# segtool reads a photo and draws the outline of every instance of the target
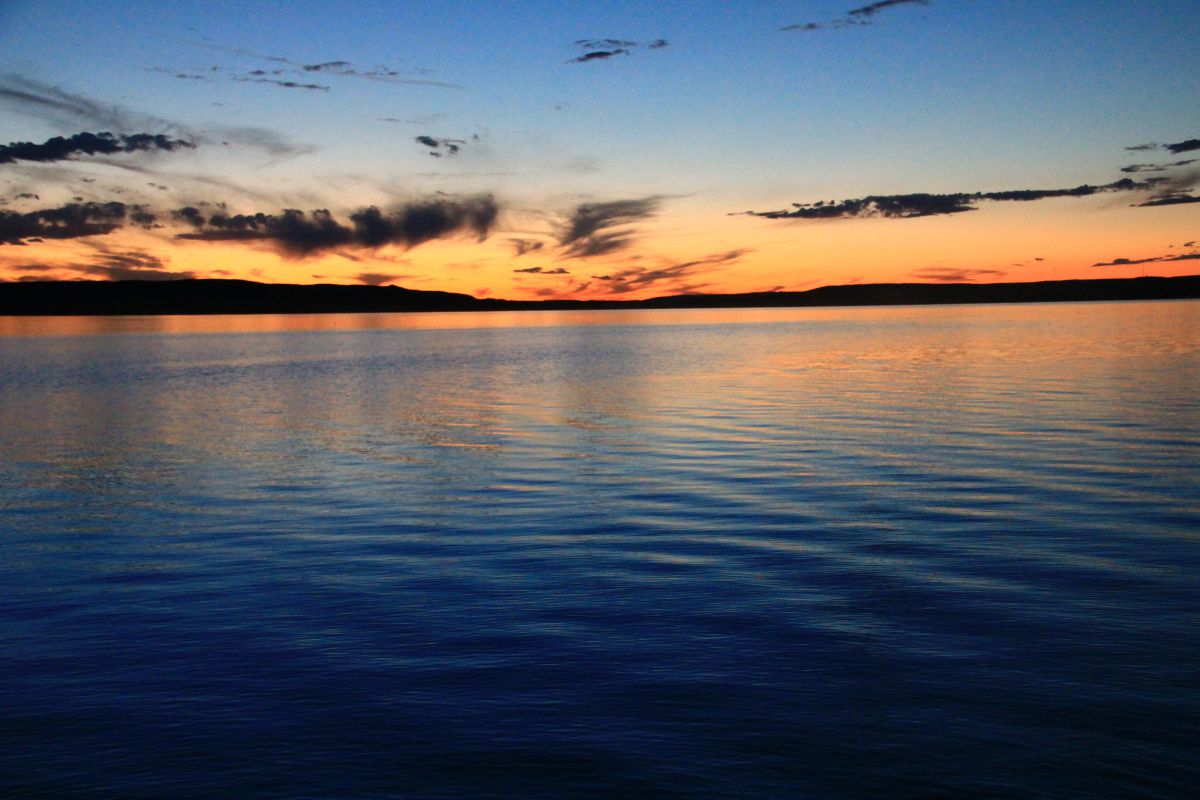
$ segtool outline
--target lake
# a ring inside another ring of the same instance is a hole
[[[0,795],[13,798],[416,797],[1186,798],[1200,783],[1200,301],[985,306],[222,317],[0,318]]]

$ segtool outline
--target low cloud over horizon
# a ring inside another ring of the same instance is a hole
[[[969,193],[877,195],[839,201],[820,201],[812,203],[795,203],[789,210],[734,212],[746,215],[772,219],[793,219],[824,220],[877,217],[902,219],[961,213],[977,210],[980,202],[1031,202],[1050,198],[1087,197],[1102,193],[1159,191],[1163,193],[1136,205],[1143,207],[1193,202],[1199,199],[1179,192],[1163,191],[1170,187],[1191,188],[1197,181],[1196,176],[1187,176],[1181,181],[1158,177],[1137,181],[1127,178],[1103,185],[1085,185],[1062,189],[1026,189]]]
[[[343,247],[374,249],[390,244],[410,248],[434,239],[470,233],[482,241],[489,234],[499,214],[499,206],[490,194],[456,199],[444,198],[408,203],[384,212],[374,206],[361,208],[349,215],[349,224],[339,222],[328,210],[320,209],[308,213],[295,209],[286,209],[278,214],[205,214],[195,207],[185,207],[172,212],[173,218],[191,226],[192,231],[176,234],[175,239],[203,241],[257,241],[272,244],[285,256],[302,257]]]

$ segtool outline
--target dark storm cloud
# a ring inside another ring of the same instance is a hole
[[[0,146],[0,164],[18,161],[49,162],[65,160],[77,155],[104,155],[122,153],[147,152],[158,150],[170,152],[180,148],[193,149],[196,145],[186,140],[172,138],[166,135],[141,133],[129,135],[117,135],[104,131],[97,133],[84,132],[66,137],[53,137],[40,144],[29,142],[16,142]]]
[[[110,233],[124,226],[127,221],[143,227],[151,227],[155,222],[155,216],[140,206],[127,205],[119,202],[75,202],[58,207],[23,213],[0,211],[0,244],[19,244],[46,239],[69,239]]]
[[[274,244],[286,255],[302,256],[343,247],[376,248],[391,244],[413,247],[430,240],[464,234],[473,234],[481,240],[487,237],[498,216],[498,206],[490,194],[473,197],[412,202],[386,212],[374,207],[363,208],[351,214],[349,224],[340,222],[327,210],[316,210],[309,213],[289,208],[278,214],[213,214],[197,225],[198,208],[186,207],[172,213],[175,217],[193,226],[194,231],[177,234],[176,238],[207,241],[262,241]]]
[[[781,27],[780,31],[813,31],[829,29],[833,30],[870,25],[874,23],[874,17],[883,11],[893,7],[912,4],[925,6],[929,4],[929,0],[880,0],[880,1],[849,10],[844,17],[824,22],[813,22],[797,23]]]
[[[661,198],[653,196],[634,199],[582,204],[577,207],[568,219],[560,232],[558,241],[567,257],[589,257],[613,252],[627,247],[633,240],[632,231],[624,226],[652,217],[658,210]]]
[[[515,269],[512,271],[515,273],[520,273],[544,275],[569,275],[569,271],[561,267],[550,269],[539,267],[529,267],[531,268]]]
[[[1200,260],[1200,253],[1186,253],[1188,254],[1171,255],[1143,258],[1138,259],[1116,258],[1109,262],[1101,262],[1091,265],[1095,267],[1127,266],[1151,263],[1176,262],[1194,260]]]
[[[976,210],[980,201],[1027,202],[1060,197],[1084,197],[1100,193],[1130,191],[1145,191],[1161,186],[1163,179],[1134,180],[1126,178],[1109,184],[1097,186],[1084,185],[1068,189],[1029,189],[989,192],[938,194],[917,193],[900,195],[870,196],[858,199],[800,204],[794,204],[792,209],[765,212],[744,212],[750,215],[773,219],[838,219],[871,217],[910,218],[951,214]]]
[[[665,39],[656,39],[647,43],[628,40],[609,38],[599,39],[581,39],[574,42],[575,46],[586,51],[575,58],[571,59],[566,63],[582,63],[599,60],[605,60],[620,55],[631,55],[634,50],[640,48],[652,49],[656,50],[666,48],[670,43]]]
[[[999,270],[987,269],[939,268],[934,267],[919,270],[909,274],[922,280],[944,283],[968,283],[980,278],[992,277],[997,278],[1002,277],[1008,273]]]
[[[739,249],[689,261],[663,264],[651,267],[635,267],[623,269],[610,274],[590,276],[594,280],[603,283],[609,294],[621,294],[661,287],[676,293],[697,292],[707,287],[709,283],[698,283],[694,280],[710,268],[736,262],[751,250]]]

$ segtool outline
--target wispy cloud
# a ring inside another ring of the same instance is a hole
[[[1120,168],[1120,172],[1131,174],[1149,172],[1164,172],[1172,168],[1188,165],[1196,162],[1197,159],[1189,159],[1163,164],[1132,164]]]
[[[1164,178],[1152,178],[1140,181],[1125,178],[1112,183],[1101,185],[1085,185],[1063,189],[1026,189],[985,192],[940,194],[918,193],[895,195],[874,195],[856,199],[793,204],[791,209],[761,212],[744,212],[749,215],[773,219],[839,219],[881,217],[888,218],[911,218],[960,213],[976,210],[978,202],[1028,202],[1061,197],[1085,197],[1103,193],[1161,190],[1168,180]]]
[[[99,278],[107,280],[143,280],[156,281],[190,279],[197,277],[193,271],[169,271],[167,262],[152,253],[138,249],[116,250],[99,245],[92,245],[97,254],[91,260],[78,260],[57,264],[40,262],[11,264],[9,271],[25,273],[20,280]]]
[[[681,262],[668,262],[655,265],[630,267],[602,275],[591,275],[592,280],[602,283],[607,293],[616,295],[653,289],[675,293],[694,293],[709,287],[711,283],[696,281],[702,274],[715,268],[735,263],[751,251],[747,249],[737,249],[697,259]]]
[[[344,60],[333,60],[321,62],[306,62],[269,54],[207,42],[198,42],[199,46],[235,54],[264,61],[286,65],[293,72],[299,74],[317,74],[409,85],[416,85],[455,89],[465,88],[459,84],[434,79],[413,74],[428,72],[418,69],[407,73],[383,64],[368,68],[356,67],[352,62]]]
[[[520,238],[511,238],[507,241],[512,245],[515,255],[519,257],[528,253],[542,250],[546,244],[542,241]]]
[[[905,5],[920,5],[925,6],[929,4],[929,0],[879,0],[879,1],[847,11],[844,17],[838,18],[824,22],[808,22],[792,24],[782,27],[780,31],[801,31],[836,30],[873,24],[875,17],[881,12],[894,7]]]
[[[576,207],[561,229],[558,242],[567,258],[582,258],[611,253],[628,247],[633,241],[633,232],[627,225],[655,216],[660,206],[661,198],[656,196],[642,198],[582,204]]]
[[[554,268],[530,267],[528,268],[514,269],[513,273],[520,273],[542,275],[567,275],[571,273],[564,268],[560,267]]]
[[[993,269],[979,269],[957,268],[929,267],[909,274],[921,280],[942,283],[969,283],[981,278],[999,278],[1005,276],[1006,272]]]
[[[277,157],[296,155],[311,152],[312,146],[297,143],[277,132],[257,127],[219,126],[203,131],[193,129],[172,121],[128,109],[116,104],[102,103],[78,94],[12,74],[0,74],[0,105],[16,112],[52,123],[56,126],[74,128],[85,126],[102,128],[120,135],[144,135],[137,132],[151,130],[182,138],[195,145],[214,144],[241,146],[260,150]]]
[[[1200,150],[1200,139],[1194,138],[1174,143],[1165,143],[1151,142],[1125,147],[1126,151],[1142,152],[1158,150],[1162,150],[1174,154],[1178,154],[1191,151]]]
[[[410,276],[400,274],[396,274],[369,272],[362,272],[353,277],[361,283],[371,286],[381,286],[391,284],[397,281]]]
[[[666,40],[661,38],[645,43],[629,40],[609,38],[583,39],[574,41],[574,46],[585,51],[576,57],[571,59],[566,63],[582,63],[605,60],[621,55],[627,56],[632,54],[634,50],[641,48],[655,50],[666,48],[670,43]]]
[[[1167,194],[1152,198],[1142,203],[1136,204],[1139,207],[1156,207],[1195,203],[1200,202],[1200,196],[1185,194]]]
[[[1099,262],[1092,265],[1094,267],[1106,267],[1140,265],[1151,263],[1176,262],[1195,260],[1200,260],[1200,252],[1193,252],[1191,253],[1166,255],[1162,256],[1133,259],[1125,258],[1116,258],[1107,262]]]

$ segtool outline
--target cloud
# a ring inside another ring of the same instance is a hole
[[[283,57],[264,54],[239,48],[230,47],[202,41],[199,46],[284,65],[299,73],[313,73],[401,84],[460,89],[465,88],[458,84],[421,77],[415,77],[385,65],[379,65],[368,69],[356,68],[350,61],[340,60],[307,63]],[[429,72],[426,70],[415,70],[414,72]]]
[[[171,271],[166,269],[167,263],[160,258],[143,250],[111,250],[102,246],[92,245],[97,252],[96,260],[61,264],[33,263],[11,266],[12,270],[43,273],[58,273],[52,278],[61,279],[64,274],[72,279],[83,277],[98,277],[108,280],[148,280],[155,281],[192,279],[197,276],[192,271]],[[21,280],[44,280],[46,276],[34,276],[26,275]]]
[[[145,152],[160,150],[169,152],[181,148],[194,149],[196,144],[185,140],[172,138],[166,135],[141,133],[129,135],[116,135],[105,131],[97,133],[84,132],[67,137],[54,137],[40,144],[29,142],[16,142],[0,146],[0,164],[22,161],[47,162],[66,160],[76,155],[102,155],[122,153]]]
[[[575,46],[586,51],[575,58],[571,59],[566,63],[583,63],[599,60],[606,60],[619,55],[631,55],[634,49],[643,48],[656,50],[666,48],[669,44],[668,40],[660,38],[644,44],[636,41],[609,38],[599,39],[581,39],[574,42]]]
[[[1200,196],[1196,196],[1188,194],[1164,194],[1135,205],[1138,207],[1155,207],[1195,203],[1200,202]]]
[[[1157,150],[1164,150],[1172,154],[1176,154],[1198,150],[1200,150],[1200,139],[1195,138],[1173,143],[1162,143],[1152,142],[1124,147],[1128,151],[1133,151],[1137,152]]]
[[[413,138],[415,141],[425,147],[429,148],[429,155],[436,157],[442,157],[443,155],[454,156],[458,154],[461,148],[466,142],[461,139],[437,138],[427,135],[420,135]]]
[[[582,63],[590,61],[607,59],[619,55],[629,55],[630,51],[623,48],[616,48],[618,49],[603,51],[591,51],[581,55],[576,58],[572,59],[567,63]]]
[[[570,274],[568,270],[560,267],[551,269],[547,269],[540,267],[529,267],[531,268],[515,269],[512,271],[515,273],[520,273],[546,275],[565,275]]]
[[[355,275],[355,279],[366,285],[373,286],[380,286],[393,283],[398,280],[407,276],[399,274],[391,274],[365,272]]]
[[[1177,154],[1196,150],[1200,150],[1200,139],[1190,139],[1176,143],[1163,145],[1164,149],[1173,154]]]
[[[972,282],[978,278],[994,277],[998,278],[1008,274],[1004,271],[989,269],[944,268],[933,267],[916,271],[909,274],[922,280],[944,283],[955,283]]]
[[[275,131],[254,127],[215,127],[208,131],[193,130],[175,122],[129,110],[115,104],[103,104],[77,94],[11,74],[0,74],[0,104],[13,110],[63,127],[90,126],[116,132],[120,134],[140,130],[157,130],[181,137],[193,144],[210,144],[237,145],[262,150],[273,156],[295,155],[312,152],[311,146],[296,143]]]
[[[531,252],[535,252],[543,249],[545,243],[541,241],[517,238],[512,238],[508,240],[513,247],[516,256],[521,256]]]
[[[235,82],[269,84],[276,85],[282,88],[323,91],[327,92],[332,88],[326,85],[310,83],[301,83],[293,81],[260,77],[247,77],[242,76],[232,78]]]
[[[750,215],[772,219],[836,219],[878,217],[893,218],[911,218],[959,213],[976,210],[980,201],[1015,202],[1026,202],[1059,197],[1084,197],[1099,193],[1148,190],[1160,187],[1165,179],[1155,178],[1139,181],[1126,178],[1109,184],[1097,186],[1084,185],[1068,189],[1029,189],[987,192],[936,194],[917,193],[900,195],[870,196],[858,199],[801,204],[796,202],[791,209],[765,212],[744,212]]]
[[[75,202],[55,208],[43,209],[26,213],[0,211],[0,244],[19,244],[47,239],[68,239],[107,234],[124,226],[127,219],[134,224],[150,228],[155,222],[155,215],[148,211],[143,206],[129,205],[118,202]]]
[[[642,198],[582,204],[577,206],[561,230],[558,241],[566,256],[575,258],[588,257],[609,253],[625,248],[633,241],[632,232],[623,226],[652,217],[658,210],[662,198],[655,196]]]
[[[385,212],[374,206],[360,209],[349,216],[349,224],[339,222],[328,210],[320,209],[308,213],[295,209],[286,209],[279,214],[214,214],[205,219],[195,207],[187,207],[173,211],[173,216],[191,225],[195,230],[175,235],[177,239],[211,241],[263,241],[273,244],[285,255],[300,257],[341,247],[376,248],[391,244],[412,247],[434,239],[463,234],[473,234],[483,240],[495,224],[499,209],[492,195],[481,195],[457,199],[441,199],[412,202]]]
[[[1185,166],[1196,162],[1198,159],[1188,159],[1165,164],[1133,164],[1120,168],[1120,172],[1127,173],[1156,172],[1164,172],[1173,167]]]
[[[747,249],[738,249],[689,261],[663,264],[652,267],[635,267],[623,269],[610,274],[590,276],[593,280],[601,282],[609,294],[625,294],[662,286],[673,293],[693,293],[707,287],[709,283],[696,283],[693,279],[711,268],[736,262],[751,250]]]
[[[875,16],[883,11],[897,6],[914,4],[925,6],[929,5],[929,0],[880,0],[873,3],[847,11],[845,16],[822,23],[814,22],[796,23],[785,26],[779,29],[786,32],[799,31],[836,30],[851,27],[859,27],[873,24]]]
[[[1150,263],[1175,262],[1194,260],[1200,260],[1200,253],[1186,253],[1188,254],[1167,255],[1163,256],[1134,259],[1124,258],[1116,258],[1108,262],[1101,262],[1091,265],[1094,267],[1105,267],[1138,265]]]
[[[928,0],[880,0],[862,7],[850,10],[847,15],[852,18],[869,19],[886,9],[897,6],[911,4],[928,5]]]

